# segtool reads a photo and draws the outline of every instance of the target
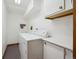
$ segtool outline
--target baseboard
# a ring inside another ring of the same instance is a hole
[[[12,44],[8,44],[7,47],[10,46],[19,45],[19,43],[16,43]]]
[[[9,44],[7,45],[3,56],[2,55],[2,59],[4,59],[4,57],[6,53],[9,46],[19,45],[19,43],[15,43],[13,44]]]

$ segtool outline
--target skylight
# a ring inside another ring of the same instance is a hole
[[[20,4],[21,2],[21,0],[15,0],[16,5],[17,4]]]

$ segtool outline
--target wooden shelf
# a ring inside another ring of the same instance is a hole
[[[55,14],[49,16],[44,19],[50,19],[51,20],[62,17],[70,15],[74,14],[73,13],[73,9],[69,9],[71,10],[68,10]]]

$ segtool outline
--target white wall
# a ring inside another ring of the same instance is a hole
[[[35,31],[36,28],[38,28],[38,30],[42,29],[48,31],[49,35],[50,35],[55,39],[57,40],[55,41],[60,41],[62,44],[65,43],[68,45],[73,46],[73,16],[69,16],[61,18],[60,18],[53,20],[46,19],[42,19],[38,18],[34,20],[31,20],[30,26],[29,27],[32,25]]]
[[[26,21],[23,20],[23,15],[17,14],[16,13],[12,13],[10,12],[8,13],[8,25],[7,25],[8,27],[7,27],[8,29],[7,30],[8,30],[8,42],[7,42],[8,44],[14,44],[14,43],[18,43],[18,39],[19,39],[19,33],[20,33],[20,24],[25,24]],[[26,29],[25,31],[27,31]],[[28,26],[26,25],[26,26]],[[27,29],[27,28],[26,28]]]
[[[23,18],[23,15],[18,14],[14,13],[16,14],[10,12],[8,13],[8,17],[7,24],[8,22],[7,27],[8,35],[7,33],[8,37],[8,44],[12,44],[17,43],[19,38],[20,28],[19,27],[20,23],[25,23],[26,24],[26,28],[24,30],[25,32],[29,30],[30,30],[30,26],[33,26],[35,30],[37,27],[39,31],[39,29],[47,30],[51,36],[57,40],[63,42],[61,43],[65,43],[63,41],[68,41],[66,44],[70,44],[68,42],[69,42],[72,42],[73,37],[72,39],[72,31],[73,31],[72,27],[73,29],[72,25],[73,21],[72,20],[72,16],[62,17],[64,18],[59,18],[55,20],[52,20],[44,19],[46,15],[44,14],[46,14],[45,9],[45,8],[43,5],[40,10],[41,12],[35,20],[35,18],[33,19],[28,20],[30,19],[28,18],[27,17],[25,21]],[[31,16],[34,15],[36,15],[37,12],[36,12],[31,15]],[[28,16],[31,18],[29,14]],[[68,40],[71,40],[69,41]]]
[[[42,6],[42,9],[39,10],[41,10],[41,14],[40,12],[39,15],[36,19],[34,18],[35,19],[30,19],[29,27],[28,27],[30,31],[30,26],[34,26],[33,27],[35,31],[37,27],[39,31],[41,29],[48,31],[49,35],[50,35],[55,39],[57,40],[55,41],[59,41],[63,44],[64,43],[66,43],[66,45],[69,45],[73,47],[73,16],[71,15],[72,16],[61,17],[63,18],[58,18],[53,20],[45,19],[45,17],[47,14],[45,6]],[[49,7],[50,7],[50,6],[49,5]],[[53,12],[53,11],[52,10],[52,12]],[[36,14],[36,13],[35,12],[35,14]],[[33,15],[34,15],[34,14],[33,13]]]
[[[2,3],[2,56],[4,54],[7,44],[7,14],[6,7],[4,3],[4,0]]]

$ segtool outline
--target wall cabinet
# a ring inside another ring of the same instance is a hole
[[[73,9],[73,0],[65,0],[65,10]]]
[[[65,0],[45,0],[45,4],[46,12],[48,15],[55,13],[64,9],[65,8],[64,1]]]
[[[70,11],[69,10],[73,9],[73,0],[45,0],[46,12],[46,17],[51,18],[59,16],[57,15],[57,16],[53,14],[60,14],[64,11],[65,11],[64,13],[66,14],[66,11]],[[53,15],[54,15],[54,16],[53,17]]]
[[[51,44],[47,42],[46,43],[45,45],[44,43],[44,59],[64,59],[64,49],[55,45]]]

